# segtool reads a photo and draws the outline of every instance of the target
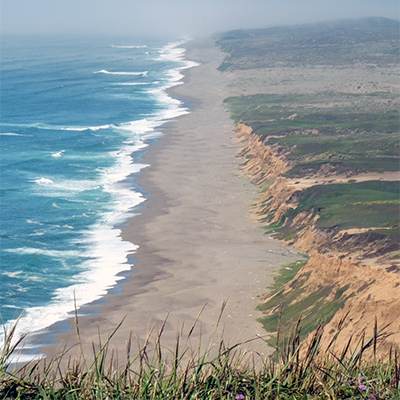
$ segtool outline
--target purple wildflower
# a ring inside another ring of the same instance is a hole
[[[366,391],[367,390],[367,386],[363,383],[361,383],[358,385],[358,389],[362,392]]]
[[[235,400],[245,400],[245,396],[241,393],[240,393],[236,395]]]

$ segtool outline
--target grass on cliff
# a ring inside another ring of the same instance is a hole
[[[286,174],[291,177],[299,177],[316,173],[326,164],[338,172],[395,171],[400,169],[398,157],[400,146],[398,138],[400,115],[398,110],[388,108],[384,110],[379,109],[379,102],[372,105],[369,95],[354,95],[339,93],[326,92],[313,95],[298,94],[282,95],[267,94],[229,98],[225,101],[235,122],[241,121],[252,127],[254,133],[260,136],[271,145],[282,147],[293,166]],[[380,101],[385,96],[381,94],[376,96]]]
[[[291,218],[303,211],[309,211],[319,214],[317,225],[322,228],[337,228],[341,229],[356,228],[374,228],[384,236],[390,236],[397,235],[399,227],[400,203],[400,186],[398,182],[378,181],[368,181],[355,183],[320,185],[314,186],[303,191],[300,195],[298,207],[287,214]]]
[[[375,104],[381,99],[386,99],[385,94],[378,94],[372,103],[369,94],[354,94],[330,92],[322,92],[315,94],[289,94],[285,95],[269,94],[259,94],[226,98],[225,103],[231,112],[233,118],[236,122],[241,121],[251,126],[255,132],[261,136],[266,137],[280,133],[285,133],[297,130],[319,128],[322,134],[331,135],[337,132],[347,134],[352,130],[359,132],[386,133],[393,133],[398,132],[400,114],[398,110],[387,105]]]
[[[400,237],[400,226],[399,222],[400,208],[400,185],[398,181],[367,181],[363,182],[354,182],[339,184],[330,184],[316,185],[305,189],[297,194],[297,206],[288,210],[277,224],[267,224],[266,232],[271,234],[282,240],[292,240],[296,238],[298,231],[305,227],[301,224],[293,222],[298,215],[304,212],[317,216],[318,218],[314,225],[320,229],[333,233],[343,230],[354,229],[358,234],[358,247],[374,241],[380,241],[381,245],[375,249],[379,252],[395,251],[399,249]],[[357,244],[350,242],[346,251],[352,251]]]
[[[267,331],[275,334],[267,341],[271,344],[282,346],[286,346],[290,339],[290,335],[298,322],[300,317],[302,328],[299,332],[299,337],[304,338],[311,332],[315,330],[318,326],[326,324],[344,304],[346,287],[341,288],[337,288],[330,286],[321,287],[306,295],[307,291],[307,274],[297,275],[308,260],[300,260],[282,267],[279,272],[275,275],[273,284],[270,288],[270,293],[266,301],[259,305],[258,309],[266,315],[259,320]],[[285,289],[285,284],[289,284],[289,287]]]
[[[297,208],[288,211],[278,224],[268,226],[269,230],[278,234],[281,239],[290,240],[295,239],[298,226],[291,223],[295,216],[304,211],[313,213],[319,216],[317,226],[322,229],[370,228],[369,239],[374,240],[390,240],[385,249],[393,250],[400,241],[399,217],[400,213],[400,199],[399,182],[351,182],[352,174],[371,172],[399,171],[400,167],[398,155],[400,151],[398,136],[400,121],[399,110],[388,108],[380,110],[383,98],[389,94],[377,93],[373,96],[369,94],[349,94],[333,92],[323,92],[315,94],[272,95],[264,94],[227,98],[226,104],[235,120],[244,122],[252,127],[254,133],[262,137],[265,143],[272,146],[290,162],[291,167],[284,175],[295,180],[303,177],[332,175],[332,181],[337,174],[349,175],[349,182],[345,184],[330,184],[315,186],[296,194]],[[264,219],[268,223],[268,215]]]
[[[93,344],[93,353],[77,359],[71,359],[67,351],[58,358],[44,362],[32,362],[18,369],[13,368],[10,363],[19,341],[13,341],[14,327],[6,333],[6,340],[0,354],[0,399],[29,399],[66,400],[91,399],[101,400],[146,399],[172,400],[183,399],[213,400],[318,399],[400,399],[400,367],[398,354],[391,350],[383,362],[374,361],[381,340],[390,334],[387,329],[379,330],[376,324],[370,337],[365,336],[355,347],[345,346],[341,352],[332,352],[334,343],[340,333],[340,326],[329,347],[322,350],[321,343],[325,333],[320,326],[307,343],[302,341],[301,327],[298,323],[286,336],[285,346],[277,346],[273,357],[257,355],[251,357],[240,349],[245,343],[228,346],[222,339],[217,346],[203,352],[183,344],[189,342],[194,326],[188,332],[186,336],[177,335],[176,347],[167,350],[162,344],[164,325],[154,338],[136,351],[132,350],[132,339],[127,342],[125,362],[118,365],[110,344],[114,331],[106,341],[100,344]],[[372,355],[371,361],[365,357],[368,352]]]

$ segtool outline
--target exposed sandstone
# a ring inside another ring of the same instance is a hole
[[[347,316],[341,327],[341,332],[335,345],[337,350],[346,344],[352,335],[354,346],[364,333],[371,334],[376,319],[380,327],[388,325],[388,331],[393,334],[385,339],[380,347],[382,354],[386,354],[391,346],[400,348],[400,271],[398,256],[387,240],[368,229],[324,230],[317,227],[318,216],[310,212],[301,212],[290,220],[284,220],[284,216],[292,208],[297,208],[299,193],[306,188],[317,184],[346,182],[348,177],[336,173],[331,169],[322,171],[320,176],[302,179],[291,179],[283,176],[291,167],[282,150],[270,145],[253,132],[250,127],[240,122],[237,126],[237,136],[243,147],[239,156],[243,157],[242,170],[254,183],[260,186],[261,192],[251,210],[260,222],[279,223],[285,228],[295,230],[295,237],[289,239],[295,248],[308,254],[309,260],[294,278],[302,281],[304,290],[297,300],[325,288],[331,288],[325,301],[329,302],[334,299],[339,290],[344,301],[342,306],[325,326],[327,335],[323,344],[328,345],[330,336],[334,334],[340,321]],[[392,180],[398,178],[398,174],[383,173],[372,178]],[[283,292],[288,294],[292,289],[293,282],[289,281],[283,288]],[[368,180],[368,174],[359,174],[360,181]],[[268,300],[271,295],[265,295],[264,300]],[[359,176],[351,177],[356,180]]]

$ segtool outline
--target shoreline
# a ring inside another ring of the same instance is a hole
[[[82,271],[81,275],[89,275],[90,279],[57,290],[57,295],[46,305],[28,308],[25,315],[19,320],[14,337],[23,337],[26,333],[30,333],[16,358],[24,361],[44,357],[38,350],[48,344],[47,337],[54,342],[54,336],[66,330],[65,325],[74,313],[74,303],[78,304],[78,314],[86,314],[83,309],[102,302],[107,295],[118,289],[119,282],[127,277],[133,267],[132,259],[139,245],[132,240],[123,240],[122,235],[123,228],[136,214],[136,210],[145,199],[145,191],[140,189],[136,182],[137,175],[148,166],[141,159],[143,152],[162,135],[162,127],[170,121],[188,113],[188,105],[169,95],[169,91],[183,83],[184,71],[197,65],[185,57],[184,41],[174,41],[168,43],[159,49],[158,61],[174,64],[164,71],[165,75],[160,86],[145,91],[155,99],[161,108],[148,115],[135,120],[113,125],[96,126],[87,128],[93,130],[112,127],[118,130],[122,137],[127,137],[119,151],[115,154],[109,153],[116,159],[115,164],[106,170],[103,175],[112,174],[110,193],[116,193],[114,201],[116,205],[109,213],[113,220],[110,224],[96,221],[96,225],[89,227],[89,239],[83,238],[93,243],[87,252],[94,253],[92,267]],[[112,239],[103,240],[104,231],[113,233]],[[16,320],[9,320],[6,326],[10,330]],[[101,281],[98,288],[94,286],[99,279]],[[95,73],[109,73],[105,69]],[[103,274],[108,274],[108,280],[103,279]],[[47,334],[47,330],[58,333]],[[0,344],[4,338],[0,333]],[[114,258],[118,260],[114,266]],[[82,126],[77,130],[84,130]],[[69,127],[61,129],[73,129]]]
[[[85,269],[81,274],[91,274],[90,280],[59,289],[56,297],[46,305],[26,309],[26,315],[19,320],[14,337],[22,337],[29,332],[29,336],[21,347],[17,358],[22,362],[46,356],[36,350],[49,345],[58,334],[68,330],[65,326],[74,313],[74,303],[78,305],[78,314],[86,315],[85,309],[103,301],[105,296],[118,290],[118,283],[129,275],[133,266],[132,260],[139,246],[132,240],[123,240],[122,235],[123,227],[136,215],[136,211],[145,199],[146,191],[139,188],[136,179],[137,175],[148,166],[141,160],[143,152],[162,135],[162,127],[172,120],[189,112],[188,104],[171,96],[169,91],[183,83],[184,75],[182,71],[195,67],[196,63],[184,57],[186,50],[182,45],[187,42],[181,40],[169,42],[157,50],[159,54],[156,60],[175,64],[164,71],[165,77],[159,86],[145,91],[155,99],[162,108],[138,119],[114,125],[110,124],[88,127],[88,129],[93,130],[112,127],[119,130],[118,134],[127,138],[115,156],[116,163],[106,171],[115,176],[110,187],[111,192],[118,193],[113,201],[125,208],[123,213],[117,205],[112,211],[112,215],[118,215],[113,223],[105,225],[113,235],[110,246],[110,238],[104,240],[104,223],[97,222],[89,231],[91,236],[101,235],[101,240],[93,240],[93,246],[97,247],[92,268]],[[96,280],[103,278],[101,272],[107,273],[110,278],[98,289],[102,293],[98,294],[93,286]],[[6,329],[10,329],[17,320],[11,320],[6,323]],[[117,268],[113,263],[114,259],[118,259]],[[109,73],[106,69],[95,73]],[[4,338],[0,332],[0,345]],[[61,127],[67,131],[73,127]],[[130,137],[131,131],[136,139]],[[78,290],[85,286],[86,290]],[[77,130],[84,130],[80,126]],[[30,332],[33,323],[34,329]],[[63,294],[66,299],[62,301]]]
[[[190,326],[206,304],[195,338],[211,342],[222,303],[228,300],[223,323],[225,340],[232,343],[267,335],[257,320],[258,297],[272,281],[273,272],[283,264],[298,259],[284,244],[264,236],[260,227],[250,219],[248,210],[258,190],[239,173],[238,145],[234,143],[233,123],[223,108],[222,100],[230,94],[219,80],[221,73],[216,70],[222,53],[211,44],[192,44],[187,51],[187,59],[201,61],[201,66],[184,71],[183,84],[168,89],[168,95],[191,102],[190,113],[168,121],[161,128],[163,134],[140,153],[140,163],[150,164],[133,178],[137,187],[141,188],[147,199],[133,210],[134,216],[122,225],[122,238],[140,246],[129,258],[129,264],[133,265],[120,282],[98,301],[81,307],[79,324],[84,343],[85,352],[98,337],[98,328],[106,336],[126,315],[126,319],[113,341],[113,346],[122,351],[131,330],[139,343],[143,342],[149,330],[162,325],[168,313],[169,318],[164,335],[164,343],[170,347],[176,341],[176,333],[181,325]],[[73,327],[75,321],[71,318],[52,327],[44,334],[53,338],[53,344],[44,348],[47,356],[56,355],[61,348],[76,348],[76,337]],[[265,344],[257,341],[246,347],[261,352],[269,352]],[[195,145],[200,145],[199,151],[190,152]],[[189,187],[181,193],[177,193],[185,184]],[[214,135],[217,143],[211,143]],[[221,130],[223,135],[215,136]],[[207,194],[215,194],[213,199]],[[195,199],[196,195],[205,199]],[[183,165],[187,171],[181,171]]]

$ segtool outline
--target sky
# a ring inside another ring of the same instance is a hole
[[[190,36],[194,37],[231,29],[265,27],[269,26],[311,22],[341,18],[352,18],[368,16],[382,16],[400,19],[400,8],[398,0],[0,0],[0,34],[84,34],[157,36]]]

